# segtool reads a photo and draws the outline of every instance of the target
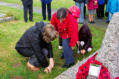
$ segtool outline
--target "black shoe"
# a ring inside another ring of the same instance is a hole
[[[93,24],[95,24],[95,21],[90,22]]]
[[[24,20],[25,23],[27,23],[27,20]]]
[[[60,58],[63,59],[64,59],[64,55],[62,53]]]
[[[91,21],[87,22],[91,24],[92,22]]]
[[[33,20],[30,20],[30,22],[33,22]]]
[[[61,67],[66,68],[68,68],[72,66],[73,65],[75,64],[73,63],[69,64],[65,64]]]

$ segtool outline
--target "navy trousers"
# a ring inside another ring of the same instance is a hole
[[[47,6],[48,18],[48,20],[51,20],[51,3],[49,3],[47,4],[42,2],[42,12],[43,20],[46,20],[46,4]]]
[[[32,4],[30,5],[23,5],[24,11],[24,21],[27,22],[28,20],[28,16],[27,18],[28,14],[27,16],[29,10],[29,20],[32,21],[33,21],[33,5]]]
[[[65,60],[65,64],[70,64],[74,63],[73,51],[72,50],[71,46],[69,45],[70,41],[70,39],[63,39],[63,52]]]
[[[41,65],[41,64],[38,60],[35,54],[34,53],[33,49],[31,48],[27,48],[17,47],[16,49],[20,55],[21,53],[22,56],[29,57],[30,57],[29,62],[31,64],[37,67]],[[47,57],[48,57],[48,49],[44,48],[40,51]],[[48,67],[48,63],[47,61],[47,65]]]

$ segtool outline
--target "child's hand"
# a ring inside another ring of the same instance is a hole
[[[97,5],[97,1],[96,2],[95,0],[94,5]]]
[[[85,48],[84,50],[83,48],[81,51],[81,54],[85,54],[86,52]]]

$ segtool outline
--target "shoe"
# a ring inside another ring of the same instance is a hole
[[[30,22],[33,22],[33,20],[30,20]]]
[[[32,71],[36,71],[40,70],[40,67],[36,67],[28,62],[27,63],[27,67],[31,69]]]
[[[90,20],[88,23],[92,24],[92,22]]]
[[[65,64],[61,67],[66,68],[68,68],[72,66],[73,65],[75,64],[73,63],[69,64]]]
[[[64,59],[64,55],[62,53],[60,58],[63,59]]]
[[[27,20],[24,20],[25,23],[27,23]]]
[[[59,46],[59,50],[63,49],[62,48],[62,46]]]
[[[95,21],[90,22],[93,24],[95,24]]]

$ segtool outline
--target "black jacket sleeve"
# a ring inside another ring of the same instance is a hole
[[[53,58],[53,55],[52,46],[50,42],[47,47],[48,49],[48,58]]]
[[[84,49],[86,50],[91,46],[92,48],[92,34],[90,34],[87,36],[88,38],[87,44],[86,44]]]
[[[31,45],[38,60],[42,67],[47,67],[48,65],[48,63],[45,56],[44,55],[41,51],[41,46],[40,48],[39,41],[40,43],[41,39],[39,39],[39,34],[34,32],[31,32],[31,34],[29,34],[29,38],[31,42]]]

